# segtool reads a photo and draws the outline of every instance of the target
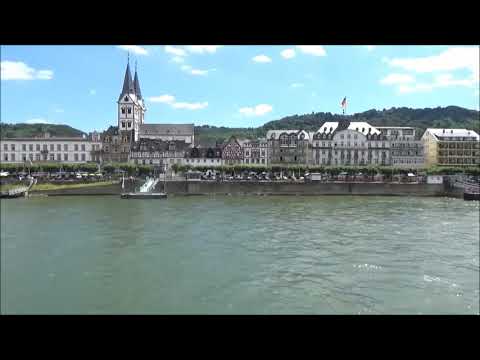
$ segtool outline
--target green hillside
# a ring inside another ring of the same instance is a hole
[[[17,124],[10,124],[0,123],[0,136],[3,138],[26,137],[32,137],[43,136],[44,132],[49,132],[51,136],[58,137],[80,137],[85,133],[81,131],[66,125],[44,124],[27,124],[23,123]]]

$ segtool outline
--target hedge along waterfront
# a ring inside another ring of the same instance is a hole
[[[235,165],[207,166],[196,166],[175,164],[171,167],[175,172],[184,173],[190,170],[195,170],[204,172],[208,170],[216,170],[225,173],[260,172],[291,173],[304,175],[306,173],[327,173],[331,175],[337,175],[344,172],[350,175],[361,173],[367,175],[371,175],[380,174],[385,175],[415,173],[413,174],[439,175],[450,175],[463,173],[469,175],[480,176],[480,166],[462,167],[441,167],[417,168],[402,168],[382,166],[351,167],[316,166],[294,165],[272,165],[268,166],[239,164]]]
[[[68,172],[78,172],[76,171],[94,173],[98,171],[98,164],[94,163],[69,164],[55,163],[47,163],[32,163],[32,165],[26,164],[0,164],[0,168],[2,171],[15,172],[27,171],[34,172],[48,172],[53,173],[61,171]],[[108,174],[112,174],[119,171],[124,171],[126,175],[130,176],[133,175],[148,175],[153,171],[153,167],[148,165],[138,165],[127,163],[111,163],[100,166],[100,171]]]

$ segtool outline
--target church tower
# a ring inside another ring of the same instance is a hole
[[[118,107],[118,130],[122,133],[131,133],[130,141],[138,141],[139,125],[144,123],[144,114],[146,110],[141,93],[136,66],[134,78],[133,82],[128,61],[125,73],[122,91],[117,101]]]

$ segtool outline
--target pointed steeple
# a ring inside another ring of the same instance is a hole
[[[142,95],[141,93],[140,86],[138,78],[137,69],[137,64],[135,61],[135,69],[134,82],[134,86],[135,94],[136,94],[138,99],[142,99]]]
[[[120,95],[119,100],[126,94],[129,94],[134,93],[134,86],[132,81],[130,69],[129,65],[129,61],[128,61],[126,70],[124,80],[122,91]]]

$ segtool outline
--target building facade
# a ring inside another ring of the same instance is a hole
[[[422,141],[424,145],[425,159],[425,164],[428,166],[436,165],[445,166],[470,166],[480,164],[480,138],[476,131],[464,129],[442,129],[428,128],[422,136]]]
[[[101,143],[98,134],[95,132],[87,136],[81,137],[52,137],[46,132],[43,137],[29,138],[10,138],[0,139],[1,163],[50,162],[73,163],[100,162],[100,157],[96,152],[101,149]]]
[[[192,166],[213,166],[211,167],[220,166],[223,164],[222,155],[222,148],[217,145],[204,146],[200,145],[195,147],[187,149],[185,155],[184,164]]]
[[[185,151],[189,148],[189,144],[187,144],[183,141],[178,140],[172,141],[167,141],[152,139],[141,139],[133,143],[130,153],[130,162],[135,164],[148,165],[153,165],[161,168],[162,169],[170,169],[175,164],[182,164],[185,157]]]
[[[424,153],[424,146],[422,141],[416,138],[416,133],[414,127],[376,127],[388,140],[390,144],[390,156],[391,160],[390,162],[394,167],[407,168],[418,168],[423,167],[425,162]]]
[[[268,142],[263,137],[259,139],[251,140],[246,140],[241,143],[243,149],[243,153],[244,157],[243,162],[245,164],[249,164],[268,165]]]
[[[303,130],[269,130],[266,136],[268,147],[268,163],[272,165],[277,164],[310,164],[312,161],[312,153],[311,140],[314,134]]]
[[[235,136],[231,136],[229,140],[223,145],[222,150],[222,160],[225,165],[242,164],[244,159],[243,148],[239,141]]]
[[[346,120],[338,122],[325,122],[313,136],[312,152],[313,164],[317,165],[336,166],[354,166],[381,165],[385,166],[390,164],[389,143],[387,138],[376,128],[365,122],[351,122]]]

